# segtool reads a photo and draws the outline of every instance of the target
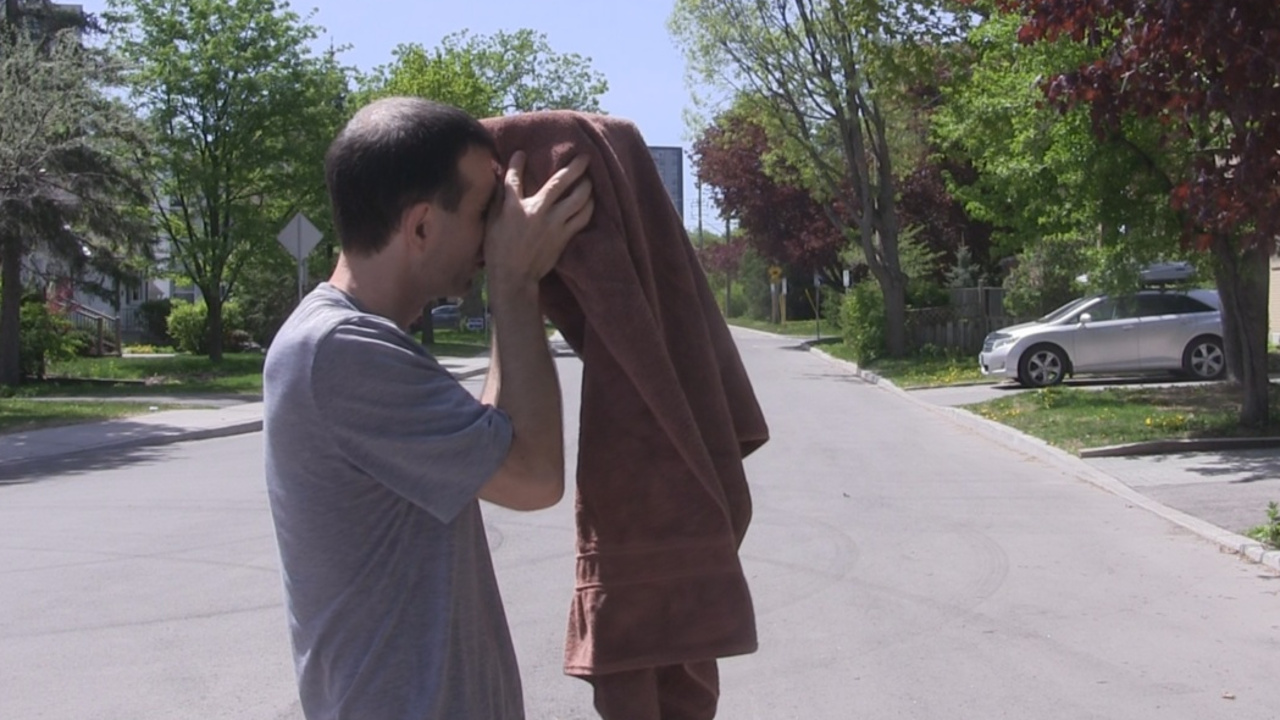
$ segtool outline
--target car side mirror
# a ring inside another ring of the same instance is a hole
[[[1078,322],[1083,325],[1091,322],[1093,318],[1090,313],[1083,313],[1078,317]]]

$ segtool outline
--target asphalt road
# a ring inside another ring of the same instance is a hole
[[[742,333],[741,346],[772,427],[773,440],[747,461],[757,510],[742,552],[756,604],[761,650],[722,663],[722,719],[839,720],[859,717],[955,720],[1275,719],[1280,700],[1274,669],[1280,653],[1280,577],[1218,551],[1214,546],[1073,476],[1070,468],[1027,457],[950,423],[944,416],[853,378],[844,368],[797,349],[792,341]],[[213,720],[218,718],[294,720],[297,713],[271,526],[262,482],[259,434],[98,456],[0,490],[0,718]],[[550,510],[527,515],[486,507],[491,543],[523,671],[529,719],[577,720],[593,717],[587,684],[559,673],[573,564],[572,499]],[[560,358],[572,439],[576,410],[577,360]]]

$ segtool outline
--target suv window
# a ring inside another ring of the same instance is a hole
[[[1176,296],[1177,302],[1177,309],[1173,312],[1182,313],[1216,312],[1216,309],[1208,304],[1189,296]]]
[[[1208,312],[1212,312],[1213,308],[1200,301],[1185,295],[1177,294],[1159,294],[1157,295],[1143,295],[1138,297],[1138,308],[1140,317]]]
[[[1115,298],[1108,297],[1083,311],[1090,315],[1092,322],[1098,322],[1133,318],[1138,316],[1138,309],[1135,296],[1123,296]]]

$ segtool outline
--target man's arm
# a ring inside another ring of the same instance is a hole
[[[512,420],[513,440],[507,459],[478,495],[483,499],[514,509],[533,510],[549,507],[560,501],[564,491],[564,455],[562,403],[558,379],[545,334],[538,294],[538,282],[551,270],[570,238],[586,226],[593,209],[589,180],[581,179],[588,163],[581,157],[553,176],[535,195],[525,199],[519,184],[524,154],[516,153],[506,176],[501,208],[485,237],[485,253],[495,330],[490,372],[482,397],[490,395]]]
[[[489,363],[480,398],[481,402],[487,405],[497,406],[501,382],[501,370],[497,332],[492,332],[490,340]]]

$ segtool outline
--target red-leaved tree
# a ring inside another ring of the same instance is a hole
[[[1111,133],[1128,116],[1157,118],[1165,129],[1169,147],[1188,148],[1181,175],[1170,182],[1170,202],[1184,220],[1184,241],[1210,252],[1216,260],[1218,288],[1223,301],[1224,343],[1231,375],[1245,386],[1241,422],[1248,425],[1264,425],[1269,418],[1266,336],[1268,262],[1280,233],[1280,2],[1266,0],[1002,0],[1002,10],[1019,13],[1025,20],[1019,38],[1026,43],[1067,37],[1102,49],[1101,59],[1045,81],[1043,88],[1049,101],[1064,107],[1079,102],[1089,106],[1097,133]]]
[[[765,172],[764,159],[770,150],[765,129],[740,114],[731,112],[719,117],[693,145],[693,164],[698,177],[713,189],[717,205],[723,213],[734,218],[752,249],[768,261],[785,265],[800,273],[819,272],[831,283],[841,277],[840,253],[847,243],[834,229],[810,194],[795,184],[776,181]]]

